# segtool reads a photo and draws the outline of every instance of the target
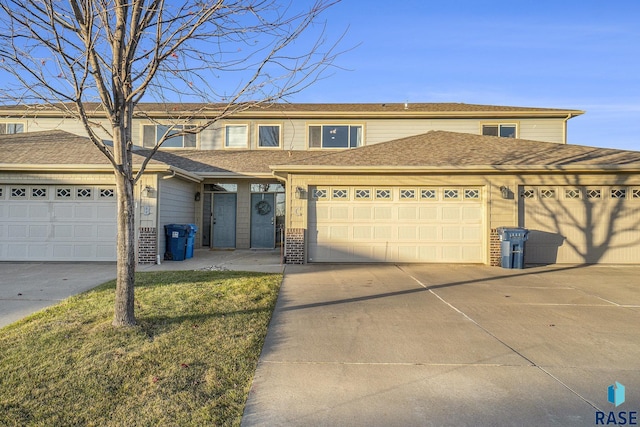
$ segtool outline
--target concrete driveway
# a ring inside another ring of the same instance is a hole
[[[368,426],[465,425],[574,426],[595,425],[597,412],[624,411],[640,411],[640,267],[584,267],[558,266],[513,270],[471,265],[326,265],[288,267],[243,418],[243,426]],[[617,380],[626,387],[626,402],[617,408],[607,401],[607,388]]]
[[[115,263],[0,263],[0,327],[5,326],[33,313],[78,293],[85,291],[116,277],[116,268]]]

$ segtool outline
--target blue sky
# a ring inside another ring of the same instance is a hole
[[[328,31],[335,34],[349,27],[343,46],[358,46],[338,59],[337,65],[345,68],[290,99],[294,102],[452,102],[576,109],[587,111],[584,115],[569,121],[569,143],[605,147],[640,150],[640,1],[513,0],[509,1],[451,0],[445,2],[424,0],[370,1],[344,0],[327,11]]]

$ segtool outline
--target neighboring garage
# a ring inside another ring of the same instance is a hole
[[[484,263],[484,219],[481,187],[420,187],[366,186],[350,187],[341,186],[325,187],[312,187],[309,205],[308,246],[308,262],[457,262]]]
[[[519,216],[521,225],[531,230],[525,256],[525,262],[534,264],[545,263],[617,263],[621,264],[640,263],[640,186],[611,185],[591,185],[589,186],[522,186],[520,190]]]
[[[108,186],[78,185],[33,185],[12,184],[0,186],[0,261],[116,261],[116,217],[115,188]]]

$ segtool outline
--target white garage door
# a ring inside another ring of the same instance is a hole
[[[538,263],[640,263],[640,187],[614,186],[552,186],[550,187],[524,187],[520,189],[520,212],[521,224],[530,230],[529,238],[525,248],[525,263]]]
[[[84,186],[22,185],[0,185],[0,260],[7,261],[114,261],[116,256],[116,214],[115,189],[108,187]]]
[[[311,189],[311,198],[309,206],[308,262],[446,262],[479,263],[484,262],[484,213],[481,188],[385,187],[316,187]]]

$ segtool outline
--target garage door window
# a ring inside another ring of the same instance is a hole
[[[602,194],[600,189],[591,189],[587,190],[587,198],[590,199],[601,199],[601,196]]]
[[[92,197],[92,189],[90,188],[78,188],[77,190],[76,197],[80,199],[88,199]]]
[[[56,198],[61,199],[67,199],[71,198],[72,194],[71,188],[57,188],[56,191]]]
[[[465,189],[464,192],[464,198],[468,200],[475,200],[480,198],[480,194],[478,189]]]
[[[434,189],[422,189],[421,192],[421,199],[432,200],[438,199],[437,198],[437,191]]]
[[[401,189],[400,192],[400,199],[403,200],[411,200],[416,198],[416,191],[413,189]]]
[[[458,199],[459,197],[459,190],[455,189],[445,189],[444,192],[444,199]]]
[[[581,198],[581,194],[579,190],[577,189],[565,189],[565,199],[579,199]]]
[[[115,195],[115,193],[113,189],[100,189],[100,192],[99,196],[101,199],[108,198],[113,198]]]
[[[11,198],[18,199],[26,198],[26,188],[11,188]]]
[[[40,198],[40,199],[48,197],[47,196],[47,189],[45,188],[32,188],[31,195],[32,198]]]
[[[327,197],[327,190],[325,189],[314,189],[312,194],[314,199],[326,199]]]
[[[540,190],[540,198],[543,199],[555,199],[556,197],[556,193],[555,189],[544,189]]]
[[[640,189],[633,189],[632,192],[632,198],[635,199],[640,199]]]
[[[370,189],[356,189],[355,192],[355,198],[359,200],[367,200],[371,198],[371,193]]]
[[[389,189],[376,189],[376,199],[383,199],[383,200],[387,199],[391,199],[391,190]]]
[[[333,189],[332,196],[335,199],[347,199],[348,197],[348,190],[346,189]]]
[[[611,189],[610,196],[613,199],[622,199],[626,198],[626,189],[614,188],[615,189]]]

